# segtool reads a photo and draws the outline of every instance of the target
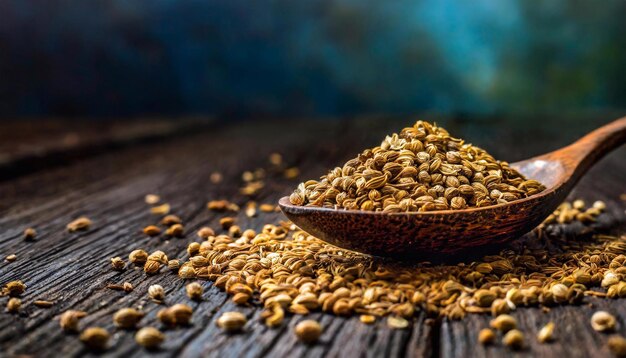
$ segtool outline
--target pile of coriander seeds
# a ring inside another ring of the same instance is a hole
[[[463,209],[469,207],[483,207],[518,200],[543,191],[545,187],[536,180],[528,180],[506,162],[496,160],[484,150],[451,136],[445,129],[424,121],[417,121],[414,126],[405,128],[398,134],[387,136],[379,146],[365,150],[355,158],[330,171],[318,181],[312,180],[301,183],[289,198],[293,205],[313,206],[340,209],[393,212],[406,212]]]
[[[288,316],[321,312],[344,317],[358,316],[363,325],[383,321],[391,329],[409,329],[417,315],[424,313],[429,317],[460,320],[469,314],[486,314],[494,317],[490,326],[478,332],[478,341],[486,345],[501,344],[515,350],[524,349],[529,339],[518,329],[516,320],[508,314],[525,307],[542,307],[546,309],[558,305],[581,304],[586,296],[604,297],[609,299],[626,297],[626,236],[584,235],[579,238],[566,237],[560,229],[565,225],[577,225],[587,232],[605,208],[604,202],[596,202],[588,206],[581,200],[563,203],[534,233],[537,239],[472,262],[453,265],[424,262],[414,265],[384,260],[332,246],[302,231],[289,221],[264,225],[261,231],[233,229],[236,221],[229,215],[242,209],[229,201],[211,202],[206,206],[210,210],[223,213],[222,228],[203,227],[195,231],[199,241],[188,244],[186,260],[170,259],[164,251],[158,250],[151,253],[136,248],[128,254],[129,264],[142,267],[147,275],[175,273],[186,282],[185,291],[190,300],[200,300],[204,289],[196,280],[207,280],[230,295],[233,303],[241,307],[262,306],[261,322],[271,328],[282,326]],[[157,349],[165,339],[168,328],[186,328],[193,320],[193,309],[185,303],[176,303],[158,310],[157,318],[161,327],[145,326],[135,333],[135,341],[147,349]],[[241,312],[223,312],[215,322],[227,335],[245,331],[248,320]],[[316,344],[324,329],[319,322],[306,319],[294,327],[294,335],[303,343]],[[81,331],[80,340],[94,350],[107,349],[108,331],[98,327],[87,327]],[[139,310],[123,307],[112,317],[117,328],[134,329],[145,315]],[[600,332],[613,332],[610,313],[599,312],[589,323]],[[85,312],[67,311],[61,318],[61,326],[68,331],[75,330]],[[549,321],[540,331],[536,341],[545,343],[558,339],[558,326]],[[164,287],[152,284],[146,294],[156,303],[164,304]],[[165,227],[183,226],[182,220],[168,211],[159,223]],[[612,336],[610,349],[619,352],[626,342],[621,336]],[[112,269],[117,270],[126,264],[121,257],[110,260]],[[21,286],[17,283],[5,289],[19,290]],[[127,290],[126,283],[113,289]],[[143,230],[150,237],[152,230]]]
[[[535,230],[538,239],[517,250],[508,249],[473,262],[454,265],[422,263],[409,266],[334,247],[300,230],[289,222],[266,224],[260,232],[246,230],[240,235],[216,234],[213,229],[203,228],[198,231],[202,241],[188,244],[189,260],[180,265],[179,276],[184,280],[198,279],[209,280],[232,297],[236,305],[261,305],[264,310],[262,316],[265,324],[270,327],[280,326],[287,315],[304,315],[320,311],[343,317],[358,316],[365,325],[384,319],[388,326],[395,329],[406,329],[420,311],[433,318],[442,317],[454,320],[462,319],[468,314],[488,314],[498,317],[524,307],[540,306],[546,308],[558,305],[580,304],[586,296],[613,298],[626,297],[626,236],[595,235],[578,240],[563,236],[559,225],[585,225],[596,220],[605,208],[604,202],[596,202],[588,207],[578,199],[572,203],[563,203],[547,221]],[[505,330],[502,340],[504,345],[518,350],[525,346],[522,332]],[[555,328],[547,324],[539,341],[550,341]],[[242,327],[240,316],[233,319],[236,332]],[[232,326],[224,323],[222,328],[233,332]]]

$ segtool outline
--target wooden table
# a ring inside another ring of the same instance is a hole
[[[383,321],[368,327],[354,318],[347,319],[319,313],[313,315],[325,328],[321,343],[309,347],[297,342],[291,330],[302,317],[289,317],[280,328],[269,329],[259,323],[260,308],[235,306],[224,293],[205,281],[205,299],[197,304],[184,297],[184,282],[170,272],[148,277],[140,270],[130,268],[120,273],[110,269],[110,257],[125,257],[135,248],[162,249],[171,257],[186,258],[186,245],[195,239],[196,228],[207,225],[217,228],[220,215],[206,210],[207,200],[227,198],[242,204],[247,200],[238,193],[242,171],[268,166],[268,154],[282,152],[286,162],[301,169],[300,179],[320,176],[326,169],[344,162],[363,148],[378,144],[385,135],[412,123],[410,118],[367,117],[337,120],[260,121],[226,124],[201,121],[190,126],[173,124],[163,131],[140,130],[126,136],[110,136],[106,130],[81,129],[64,122],[52,136],[62,138],[71,131],[74,144],[84,130],[94,138],[77,147],[41,144],[41,130],[23,129],[19,136],[7,135],[10,124],[0,128],[3,137],[0,191],[0,255],[17,254],[17,262],[0,262],[0,284],[20,278],[27,286],[20,315],[0,313],[0,348],[2,355],[65,356],[92,355],[79,342],[76,335],[62,333],[54,317],[70,308],[90,312],[80,326],[98,325],[115,332],[107,356],[142,356],[146,352],[135,344],[132,332],[114,330],[111,316],[120,307],[141,306],[147,315],[141,323],[153,323],[160,306],[147,300],[147,287],[158,282],[167,289],[167,303],[186,302],[195,308],[192,327],[167,331],[167,340],[155,356],[215,357],[354,356],[500,356],[510,352],[500,346],[484,348],[477,343],[477,331],[488,325],[489,315],[471,315],[463,321],[438,320],[428,325],[421,313],[410,330],[389,330]],[[591,330],[587,320],[600,307],[619,315],[619,332],[626,335],[626,307],[623,302],[586,298],[583,306],[556,307],[546,314],[539,308],[515,310],[523,331],[529,332],[529,348],[514,355],[575,357],[608,356],[606,337]],[[444,126],[457,136],[464,137],[492,152],[495,156],[513,161],[559,147],[592,129],[592,125],[530,128],[522,120],[503,128],[496,119],[443,118]],[[610,232],[626,233],[625,202],[618,197],[626,191],[626,148],[621,148],[602,161],[582,180],[571,197],[606,201],[609,212],[601,218],[601,226]],[[165,240],[143,236],[140,229],[157,221],[142,198],[149,193],[159,194],[185,222],[187,235],[180,239]],[[225,335],[214,324],[220,313],[231,310],[243,311],[251,322],[243,334]],[[274,174],[256,199],[259,203],[274,203],[293,189],[297,182]],[[557,343],[540,346],[531,336],[549,319],[558,323]],[[259,229],[264,223],[283,220],[281,213],[265,213],[251,219],[240,213],[242,227]],[[93,220],[93,227],[86,232],[68,233],[64,225],[83,214]],[[134,291],[127,293],[106,289],[108,283],[132,282]],[[33,226],[40,233],[33,243],[22,240],[23,229]],[[38,298],[56,302],[50,309],[37,308],[31,303]],[[222,184],[211,184],[209,175],[217,170],[225,175]],[[14,149],[16,145],[27,146],[37,144],[41,146],[35,154]]]

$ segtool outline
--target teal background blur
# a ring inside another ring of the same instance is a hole
[[[71,116],[95,118],[150,115],[214,115],[219,118],[284,117],[329,117],[374,113],[404,114],[426,112],[480,115],[517,115],[605,111],[620,112],[626,108],[626,1],[524,1],[520,0],[422,1],[319,1],[291,0],[271,1],[77,0],[55,1],[2,0],[0,10],[0,118],[51,116]]]

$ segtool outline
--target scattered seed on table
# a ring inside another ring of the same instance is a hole
[[[159,330],[153,327],[144,327],[137,332],[135,336],[135,341],[140,345],[150,350],[158,348],[162,343],[165,339],[165,335]]]
[[[495,329],[502,332],[507,332],[513,329],[517,328],[517,320],[513,317],[507,314],[502,314],[490,321],[490,326]]]
[[[152,205],[156,204],[160,201],[160,197],[158,195],[154,194],[147,194],[144,199],[146,204]]]
[[[151,225],[144,227],[143,232],[146,235],[152,237],[159,235],[161,233],[161,229],[158,227],[154,225]]]
[[[25,241],[33,240],[37,235],[37,231],[33,228],[28,228],[24,230],[23,237]]]
[[[73,332],[78,332],[78,326],[79,320],[87,315],[87,313],[83,311],[73,310],[69,310],[62,313],[59,318],[59,323],[62,329],[66,331]]]
[[[520,330],[516,329],[510,329],[504,336],[502,342],[507,346],[515,350],[523,349],[525,343],[525,339],[523,334]]]
[[[46,300],[36,300],[32,303],[36,306],[42,308],[49,308],[53,306],[54,304],[54,302]]]
[[[623,337],[618,335],[614,335],[608,338],[607,344],[609,348],[609,349],[613,354],[614,356],[619,357],[626,357],[626,338]]]
[[[11,281],[7,283],[4,287],[2,291],[3,294],[8,295],[12,297],[20,296],[25,291],[26,287],[26,286],[23,282],[19,280],[14,280],[16,281]]]
[[[227,332],[233,332],[240,331],[245,325],[247,321],[246,317],[242,313],[232,311],[234,312],[225,312],[217,319],[216,323],[218,327]]]
[[[166,216],[161,220],[161,224],[167,226],[171,226],[175,224],[180,224],[182,223],[182,219],[176,215],[171,215],[171,214]]]
[[[167,215],[170,211],[171,208],[169,204],[168,203],[164,203],[164,204],[157,206],[152,207],[150,210],[151,214],[156,215]]]
[[[149,286],[148,293],[150,298],[159,302],[164,300],[165,296],[165,292],[164,288],[160,285],[156,284],[152,284],[154,285]]]
[[[478,340],[482,345],[487,345],[492,344],[495,342],[496,336],[492,329],[486,328],[484,328],[479,331]]]
[[[82,231],[87,230],[91,227],[92,223],[92,222],[89,218],[85,217],[81,217],[67,224],[67,230],[70,232]]]
[[[221,182],[222,182],[223,178],[222,174],[218,172],[213,172],[212,174],[211,172],[209,179],[213,184],[217,184]]]
[[[231,217],[224,217],[220,219],[219,222],[222,228],[226,230],[230,228],[235,222],[235,218]]]
[[[553,337],[555,324],[552,322],[550,322],[541,328],[537,335],[537,338],[540,343],[546,343],[551,341],[555,338]]]
[[[193,300],[201,300],[202,298],[203,290],[204,292],[202,285],[201,285],[197,282],[193,282],[186,285],[186,292],[188,297]]]
[[[170,307],[162,309],[157,313],[157,318],[164,324],[171,327],[179,325],[180,326],[184,326],[189,325],[193,312],[192,308],[190,306],[183,304],[176,304]]]
[[[134,328],[140,320],[144,317],[144,313],[133,308],[122,308],[116,312],[113,316],[113,321],[116,327],[127,329]]]
[[[388,325],[390,328],[397,329],[406,329],[409,325],[409,321],[402,317],[390,316],[389,316],[387,320]]]
[[[117,271],[120,271],[124,270],[125,266],[125,263],[121,257],[115,257],[111,258],[111,264],[113,269]]]
[[[203,227],[199,229],[197,233],[197,236],[203,239],[206,239],[210,237],[215,236],[215,234],[214,230],[209,227]]]
[[[168,269],[173,272],[178,272],[179,268],[180,268],[180,264],[179,260],[168,260]]]
[[[139,249],[135,250],[133,250],[129,255],[129,261],[132,263],[136,265],[140,265],[144,264],[147,260],[148,258],[148,254],[145,250]]]
[[[148,260],[144,265],[144,272],[147,274],[152,275],[158,273],[159,270],[161,266],[161,263],[157,261],[153,260]]]
[[[107,330],[100,327],[89,327],[82,332],[79,338],[86,346],[94,350],[106,350],[110,336]]]
[[[21,301],[19,298],[13,297],[7,301],[6,310],[9,313],[17,313],[19,310],[21,306]]]
[[[615,330],[616,324],[616,318],[608,312],[604,311],[596,311],[592,316],[590,322],[593,329],[600,332],[611,332]]]

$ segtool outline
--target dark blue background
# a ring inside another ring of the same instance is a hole
[[[314,1],[294,0],[272,1],[79,0],[53,1],[2,0],[0,4],[0,117],[63,116],[109,117],[113,116],[214,114],[230,118],[260,116],[332,116],[367,113],[415,113],[422,112],[486,114],[493,113],[550,113],[565,110],[573,112],[604,110],[618,111],[626,108],[626,1],[524,1],[520,0],[422,1]]]

